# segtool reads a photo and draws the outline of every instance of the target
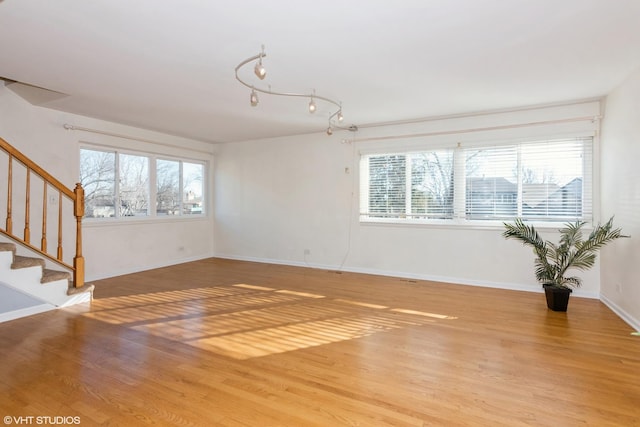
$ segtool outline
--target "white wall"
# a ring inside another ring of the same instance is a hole
[[[502,227],[486,228],[360,224],[358,220],[358,167],[359,153],[403,143],[418,144],[437,144],[443,141],[475,141],[524,137],[528,135],[546,136],[566,132],[593,133],[598,124],[590,120],[599,114],[599,102],[589,102],[576,105],[456,118],[393,126],[370,127],[359,131],[352,142],[342,142],[355,136],[349,132],[335,132],[330,138],[325,133],[216,145],[215,216],[215,252],[217,256],[406,277],[431,279],[461,283],[541,291],[534,278],[532,252],[517,242],[501,238]],[[583,274],[584,284],[574,295],[597,297],[599,293],[599,264],[594,269]],[[554,240],[557,232],[546,231],[544,236]],[[421,134],[419,138],[405,138],[412,134]]]
[[[184,157],[212,162],[212,148],[209,144],[57,111],[31,105],[4,86],[0,84],[0,136],[49,172],[67,186],[73,188],[79,177],[79,144],[84,142]],[[178,221],[133,222],[99,225],[85,221],[83,227],[83,254],[86,260],[86,281],[209,257],[213,251],[213,217],[210,213],[207,218]],[[157,142],[161,144],[150,143],[81,131],[69,131],[62,128],[65,123],[73,125]],[[0,181],[6,182],[6,165],[0,165]],[[65,249],[65,254],[72,253],[74,249],[73,245]]]
[[[640,330],[640,172],[639,164],[640,158],[640,70],[639,69],[607,97],[602,133],[601,163],[602,181],[601,185],[603,216],[615,215],[615,223],[632,238],[620,240],[605,248],[601,254],[601,287],[602,299],[638,330]]]

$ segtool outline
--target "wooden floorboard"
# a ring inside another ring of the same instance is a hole
[[[631,336],[632,329],[598,300],[572,297],[567,314],[547,310],[542,293],[522,292],[219,259],[206,260],[97,281],[94,302],[0,324],[0,414],[17,426],[22,417],[67,417],[78,417],[81,426],[563,426],[640,426],[640,338]]]

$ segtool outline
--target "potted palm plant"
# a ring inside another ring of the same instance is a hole
[[[532,247],[535,255],[535,273],[537,281],[543,285],[547,301],[547,306],[553,311],[566,311],[572,288],[580,286],[582,282],[579,277],[567,275],[569,269],[587,270],[594,265],[597,253],[604,245],[616,239],[629,236],[623,236],[620,228],[613,228],[613,216],[606,223],[596,225],[586,239],[583,238],[583,228],[586,222],[580,221],[569,223],[559,230],[560,236],[559,243],[555,244],[547,240],[543,240],[533,225],[525,223],[518,217],[513,224],[504,223],[505,229],[503,237],[520,241],[526,246]]]

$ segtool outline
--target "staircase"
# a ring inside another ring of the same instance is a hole
[[[7,185],[6,197],[0,197],[0,211],[6,211],[5,228],[0,228],[0,322],[10,320],[43,311],[89,301],[92,297],[93,286],[84,284],[84,258],[82,254],[82,218],[84,214],[84,191],[79,183],[72,189],[68,188],[42,168],[0,137],[0,176],[5,174]],[[69,240],[76,249],[71,255],[64,255]],[[31,225],[33,216],[39,217],[36,228]],[[19,236],[14,230],[18,224],[22,232]]]
[[[45,311],[91,301],[94,287],[90,285],[86,285],[81,288],[74,288],[71,280],[72,276],[70,272],[48,268],[44,259],[37,257],[32,257],[17,255],[17,244],[8,242],[0,242],[0,322],[11,320]]]

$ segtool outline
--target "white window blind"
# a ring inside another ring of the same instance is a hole
[[[366,177],[361,192],[366,200],[362,205],[364,209],[362,214],[369,218],[411,218],[416,219],[453,218],[453,178],[454,154],[453,150],[437,150],[439,151],[418,152],[395,154],[367,155],[363,159]]]
[[[575,138],[465,147],[426,151],[368,154],[361,156],[361,219],[369,221],[379,219],[414,220],[447,219],[460,221],[507,220],[520,217],[526,220],[559,222],[592,219],[592,137]]]

